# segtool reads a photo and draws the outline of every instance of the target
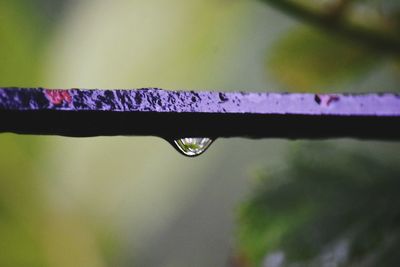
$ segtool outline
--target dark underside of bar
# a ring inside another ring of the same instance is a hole
[[[47,135],[56,135],[78,137],[103,136],[158,136],[170,140],[185,137],[218,137],[281,138],[298,139],[302,138],[311,139],[347,137],[361,139],[370,139],[393,140],[400,139],[400,116],[366,116],[324,115],[260,114],[198,113],[182,112],[177,113],[147,112],[74,111],[35,110],[23,111],[0,110],[0,132],[10,132],[24,134]]]

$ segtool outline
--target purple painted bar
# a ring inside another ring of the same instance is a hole
[[[52,134],[72,136],[123,135],[154,135],[166,138],[191,137],[240,137],[261,138],[265,137],[306,138],[348,137],[383,139],[400,139],[400,95],[387,93],[373,94],[305,94],[226,92],[170,91],[154,88],[131,90],[82,90],[78,89],[56,90],[37,88],[0,88],[0,117],[2,121],[0,132],[12,132],[30,134]]]
[[[396,94],[335,94],[327,95],[308,94],[223,92],[170,91],[154,88],[131,90],[81,90],[77,89],[63,90],[8,88],[2,88],[0,92],[0,110],[41,110],[86,111],[137,112],[178,112],[221,113],[246,113],[269,114],[340,115],[359,115],[400,116],[400,95]]]

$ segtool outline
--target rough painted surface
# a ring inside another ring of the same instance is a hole
[[[78,89],[62,90],[54,90],[38,88],[0,88],[0,132],[9,132],[25,134],[45,134],[83,137],[81,136],[148,135],[159,136],[169,140],[186,137],[236,137],[259,138],[271,137],[286,138],[322,138],[351,137],[365,139],[400,139],[400,95],[387,93],[381,94],[303,94],[269,93],[218,92],[170,91],[153,88],[130,90],[82,90]]]
[[[85,90],[75,89],[63,90],[11,88],[0,88],[0,109],[7,110],[51,110],[74,111],[102,111],[125,112],[178,112],[221,113],[245,113],[268,114],[293,114],[316,115],[320,114],[345,115],[359,115],[400,116],[400,95],[396,94],[302,94],[274,93],[215,92],[175,91],[170,91],[154,88],[131,90]]]

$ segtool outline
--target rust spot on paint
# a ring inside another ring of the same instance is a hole
[[[67,104],[71,103],[72,99],[72,98],[68,90],[62,90],[58,89],[54,90],[47,89],[44,91],[46,96],[50,101],[51,103],[55,105],[59,105],[65,102],[69,103]]]

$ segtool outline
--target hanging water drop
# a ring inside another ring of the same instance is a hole
[[[194,157],[199,155],[206,151],[207,149],[211,144],[214,140],[210,138],[180,138],[182,139],[177,139],[170,143],[176,148],[176,149],[184,155],[190,157]]]

